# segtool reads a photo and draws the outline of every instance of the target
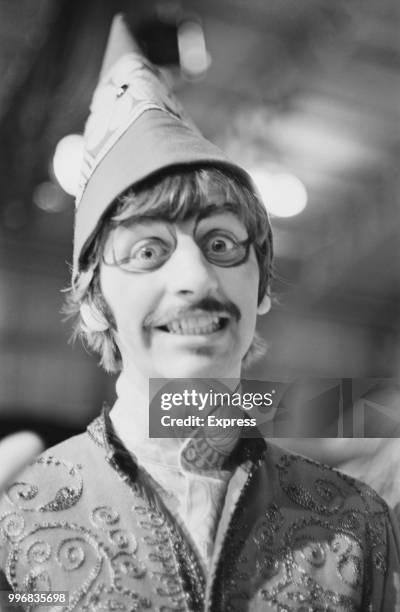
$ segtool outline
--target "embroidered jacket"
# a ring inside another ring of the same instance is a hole
[[[232,459],[237,467],[229,485],[216,536],[213,558],[206,576],[198,559],[190,536],[169,511],[155,490],[148,475],[134,463],[112,431],[108,415],[104,413],[89,426],[87,432],[64,442],[38,458],[7,490],[0,503],[0,561],[5,577],[13,589],[25,591],[48,590],[69,592],[69,605],[55,610],[76,610],[88,612],[131,611],[210,611],[215,612],[282,611],[394,611],[400,609],[398,544],[395,527],[385,503],[371,488],[325,466],[287,452],[260,439],[241,441]],[[25,609],[49,611],[48,607],[33,606]]]

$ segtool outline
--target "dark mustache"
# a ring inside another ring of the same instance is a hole
[[[151,313],[144,319],[144,327],[153,327],[162,324],[165,320],[170,320],[184,316],[196,311],[200,311],[214,313],[226,313],[234,318],[238,321],[241,319],[241,313],[237,306],[232,301],[221,301],[211,297],[205,297],[200,300],[182,308],[175,309],[159,314]]]
[[[196,304],[191,304],[191,305],[187,312],[198,310],[200,310],[208,312],[227,313],[239,321],[241,317],[241,314],[237,306],[232,302],[227,300],[227,301],[222,302],[210,296],[209,297],[205,297],[197,302]]]

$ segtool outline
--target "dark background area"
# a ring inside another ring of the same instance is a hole
[[[268,354],[246,374],[249,378],[328,377],[389,378],[398,376],[400,363],[399,264],[400,176],[400,5],[398,0],[310,0],[301,3],[294,0],[190,0],[179,2],[84,0],[0,0],[0,436],[21,427],[39,429],[49,445],[83,428],[105,401],[113,402],[113,379],[105,375],[81,347],[68,344],[69,326],[61,321],[62,289],[69,285],[74,202],[57,184],[50,168],[55,147],[63,135],[82,132],[97,78],[112,16],[122,8],[145,50],[155,61],[168,60],[167,72],[178,97],[205,135],[225,149],[241,165],[248,167],[278,164],[301,179],[308,192],[308,207],[296,217],[271,219],[275,235],[277,279],[273,287],[280,300],[258,328],[269,344]],[[185,78],[178,67],[176,28],[186,18],[201,22],[211,63],[202,79]]]

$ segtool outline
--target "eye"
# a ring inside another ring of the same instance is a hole
[[[157,246],[156,248],[153,244],[152,246],[147,246],[143,247],[135,254],[136,258],[145,262],[149,262],[154,261],[157,257],[158,256],[162,255],[162,250]]]
[[[247,259],[249,246],[249,240],[240,241],[232,235],[218,230],[207,235],[202,241],[202,248],[204,255],[211,263],[224,267],[239,265]]]
[[[151,270],[159,267],[170,257],[171,247],[163,241],[158,238],[148,238],[137,242],[133,245],[128,256],[124,257],[122,261],[119,262],[122,268],[129,271]]]
[[[237,243],[230,238],[225,236],[220,235],[218,236],[214,236],[209,239],[207,243],[207,247],[210,252],[217,254],[221,254],[233,249],[237,246]]]

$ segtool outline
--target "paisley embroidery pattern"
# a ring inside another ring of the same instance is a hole
[[[128,497],[124,517],[106,502],[108,490],[93,493],[104,502],[93,506],[85,521],[86,501],[81,514],[74,512],[74,518],[79,514],[82,524],[68,520],[54,521],[47,518],[56,515],[67,517],[82,503],[83,487],[81,468],[66,461],[44,456],[39,458],[24,474],[22,479],[10,486],[3,501],[12,510],[0,514],[0,533],[8,550],[5,570],[8,581],[15,590],[68,590],[70,594],[69,606],[64,610],[83,610],[90,612],[101,610],[147,610],[154,606],[148,594],[154,591],[156,598],[172,610],[186,610],[186,596],[183,590],[169,532],[164,517],[150,506],[142,487],[138,485],[126,488],[127,476],[120,474],[123,488],[122,497]],[[107,440],[99,419],[93,423],[90,438],[104,450]],[[141,545],[134,532],[138,517],[144,541]],[[112,458],[112,448],[106,457]]]
[[[91,516],[91,522],[97,527],[104,529],[111,525],[114,525],[119,522],[120,518],[118,512],[107,506],[99,506],[92,511]]]
[[[31,565],[37,564],[41,564],[49,560],[52,554],[52,549],[51,545],[43,540],[37,540],[27,549],[26,554],[27,563]]]
[[[387,530],[391,528],[386,506],[373,491],[345,476],[302,458],[286,454],[271,445],[264,456],[265,446],[252,453],[243,450],[248,473],[223,540],[220,560],[210,581],[208,599],[204,605],[205,584],[194,553],[160,499],[145,481],[143,473],[130,468],[123,451],[105,430],[106,416],[95,420],[78,443],[93,460],[92,471],[55,456],[42,456],[9,487],[0,503],[0,557],[10,586],[20,590],[69,590],[71,603],[64,610],[91,612],[116,610],[125,611],[213,611],[239,612],[254,610],[282,612],[351,611],[373,609],[375,594],[381,592],[387,567]],[[77,446],[72,446],[65,456],[75,456]],[[118,506],[110,505],[118,499]]]
[[[214,585],[215,600],[218,609],[239,612],[247,608],[246,601],[259,602],[252,610],[301,611],[351,611],[371,609],[371,580],[382,581],[385,572],[384,553],[386,542],[387,508],[379,497],[351,479],[306,459],[282,454],[277,464],[280,498],[268,506],[264,515],[253,526],[247,519],[246,505],[234,515],[223,552],[225,564]],[[255,573],[246,572],[251,558],[255,559]],[[253,482],[253,487],[262,486]]]
[[[33,482],[27,482],[23,481],[14,483],[7,489],[6,496],[12,505],[22,510],[45,512],[52,511],[56,512],[69,509],[75,505],[82,495],[83,485],[83,481],[80,472],[80,466],[74,466],[51,456],[44,457],[42,456],[35,461],[33,466],[45,466],[53,472],[52,477],[49,473],[48,478],[54,486],[63,481],[68,483],[63,486],[52,491],[50,499],[42,499],[38,485]],[[37,476],[40,481],[41,478],[41,470],[32,470]]]
[[[15,512],[6,512],[0,519],[0,526],[2,535],[2,539],[11,539],[16,538],[23,532],[25,525],[25,521],[23,515]]]

